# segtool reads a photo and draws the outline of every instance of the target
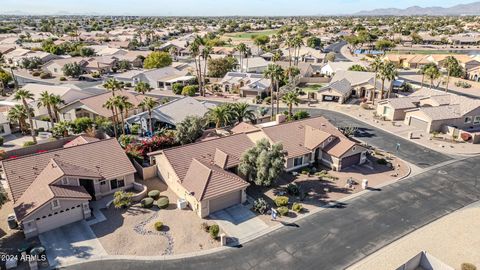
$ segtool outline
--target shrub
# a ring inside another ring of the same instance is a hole
[[[195,96],[195,95],[198,90],[198,86],[194,85],[190,85],[183,87],[183,89],[181,93],[184,96]]]
[[[0,135],[0,145],[1,147],[4,143],[4,137],[1,137]]]
[[[290,183],[289,185],[288,183],[287,190],[288,194],[292,195],[293,196],[298,196],[300,193],[299,188],[296,184],[292,183]]]
[[[301,212],[303,208],[302,204],[298,203],[294,202],[296,203],[293,203],[292,208],[293,211],[297,213]]]
[[[24,141],[23,147],[26,147],[35,145],[36,143],[32,141],[26,141],[25,143]]]
[[[262,198],[259,198],[255,200],[253,204],[253,210],[261,214],[265,214],[268,210],[269,206],[267,202]]]
[[[163,223],[160,221],[158,221],[154,223],[154,227],[157,231],[161,231],[163,227]]]
[[[461,270],[477,270],[476,266],[470,263],[462,263],[461,268]]]
[[[66,81],[67,80],[65,76],[64,78],[63,76],[58,79],[61,81]]]
[[[308,112],[301,110],[300,111],[296,111],[293,116],[294,121],[295,120],[299,120],[304,119],[310,117],[310,114]]]
[[[310,174],[310,170],[308,168],[304,168],[303,170],[302,168],[301,174],[307,175]]]
[[[172,92],[175,94],[180,95],[182,92],[183,88],[183,84],[181,83],[174,83],[172,86]]]
[[[277,208],[277,212],[280,214],[278,215],[285,216],[287,215],[289,211],[288,207],[284,206],[279,207]]]
[[[163,209],[167,208],[169,204],[169,200],[168,197],[164,196],[160,197],[157,201],[157,206],[162,209]]]
[[[140,125],[136,124],[132,125],[131,129],[131,133],[134,134],[138,134],[138,133],[140,129]]]
[[[380,159],[378,159],[377,162],[379,165],[387,165],[388,163],[388,161],[386,159],[382,158]]]
[[[131,205],[132,201],[133,193],[129,192],[128,193],[124,191],[118,191],[114,193],[114,198],[113,203],[115,208],[125,208]]]
[[[40,76],[41,73],[38,71],[34,71],[33,73],[32,71],[32,76],[36,77]]]
[[[212,238],[215,239],[217,238],[220,230],[218,225],[216,224],[209,226],[209,232]]]
[[[50,121],[50,117],[48,116],[41,116],[40,119],[42,121],[48,121],[46,122]]]
[[[43,73],[39,73],[41,74],[39,75],[41,79],[47,79],[51,78],[51,74],[47,72],[41,72]]]
[[[277,207],[287,206],[288,204],[289,198],[286,196],[277,196],[274,200],[275,203]]]
[[[149,197],[155,200],[158,199],[159,195],[160,195],[160,191],[158,190],[152,190],[148,192],[148,197]]]
[[[132,84],[130,82],[126,82],[128,83],[125,83],[125,87],[132,87]]]
[[[151,208],[153,206],[154,200],[152,198],[148,197],[141,200],[141,206],[144,208]]]
[[[266,102],[264,103],[268,105],[271,104],[271,97],[269,96],[263,99],[263,101]]]
[[[204,222],[202,223],[201,224],[201,229],[206,232],[208,233],[210,228],[210,224],[209,226],[208,223]]]

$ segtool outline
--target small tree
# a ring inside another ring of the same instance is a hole
[[[198,90],[198,86],[194,85],[188,85],[184,87],[181,93],[184,96],[195,96],[195,95]]]
[[[74,77],[74,78],[80,76],[83,72],[82,68],[81,67],[78,63],[74,62],[75,63],[68,63],[64,65],[62,69],[63,73],[65,76]]]
[[[263,186],[270,186],[276,179],[284,169],[286,155],[282,144],[275,144],[271,145],[267,139],[260,139],[255,146],[249,149],[242,155],[239,170],[242,174],[246,176],[248,181],[253,181],[256,185]]]
[[[182,93],[183,87],[184,87],[182,83],[177,83],[179,82],[172,84],[172,92],[177,95],[180,95]]]
[[[210,59],[208,61],[208,76],[217,78],[221,78],[223,77],[229,72],[233,70],[237,63],[236,59],[232,57],[224,57],[226,58]]]
[[[193,142],[202,136],[204,129],[204,120],[197,116],[188,116],[176,126],[175,141],[183,145]]]
[[[321,44],[321,39],[317,37],[311,37],[307,39],[307,46],[313,48],[317,49],[321,47],[322,43]]]
[[[329,52],[328,54],[327,52],[326,59],[326,60],[330,62],[334,62],[336,58],[336,54],[333,52]]]
[[[124,208],[129,207],[132,203],[132,201],[133,193],[129,192],[122,191],[118,191],[114,193],[114,198],[113,203],[116,209],[117,208]]]
[[[171,55],[166,52],[153,52],[147,56],[144,61],[144,68],[147,69],[152,69],[165,67],[171,65],[172,61]]]

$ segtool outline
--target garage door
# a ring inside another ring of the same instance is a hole
[[[341,168],[346,168],[353,165],[359,164],[361,155],[361,153],[359,153],[357,154],[343,158],[341,162]]]
[[[83,219],[83,213],[81,205],[67,209],[59,210],[59,212],[55,212],[58,214],[51,213],[53,215],[49,216],[42,217],[36,220],[37,230],[38,228],[38,233],[41,233],[57,228]]]
[[[422,120],[414,117],[410,117],[410,121],[409,125],[412,126],[419,128],[419,129],[426,130],[428,126],[428,122]]]
[[[241,191],[236,191],[221,197],[216,198],[209,201],[209,212],[212,213],[240,203],[241,203]]]

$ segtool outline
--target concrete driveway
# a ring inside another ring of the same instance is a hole
[[[85,221],[80,221],[40,234],[39,238],[43,246],[45,246],[47,255],[49,262],[52,267],[57,267],[74,263],[85,262],[95,256],[103,256],[107,254],[100,242]]]
[[[216,222],[229,237],[234,237],[240,239],[250,236],[259,232],[269,227],[247,207],[243,205],[239,204],[214,213],[210,215],[211,219]]]

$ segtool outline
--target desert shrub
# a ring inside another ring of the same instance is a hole
[[[277,211],[281,216],[285,216],[287,215],[289,211],[288,207],[284,206],[280,207],[279,208],[278,206]]]
[[[159,221],[158,221],[154,223],[154,227],[157,231],[161,231],[163,227],[163,222]]]
[[[294,184],[295,183],[290,183],[289,185],[288,183],[287,190],[288,194],[292,195],[293,196],[297,196],[301,193],[300,192],[298,185]]]
[[[209,226],[209,232],[212,238],[215,239],[217,238],[220,230],[219,226],[216,224]]]
[[[154,200],[152,198],[148,197],[141,200],[141,206],[144,208],[151,208],[153,206]]]
[[[50,117],[48,116],[41,116],[40,119],[42,121],[50,121]]]
[[[67,80],[65,76],[64,78],[63,76],[58,79],[61,81],[66,81]]]
[[[253,204],[253,210],[261,214],[265,214],[268,210],[269,206],[267,202],[262,198],[259,198],[255,200]]]
[[[4,143],[4,137],[1,137],[0,135],[0,145],[1,147]]]
[[[39,76],[40,76],[41,79],[47,79],[51,78],[51,74],[47,72],[41,72]]]
[[[274,200],[275,203],[277,207],[287,206],[288,204],[289,198],[286,196],[277,196]]]
[[[125,208],[131,205],[132,201],[133,193],[129,192],[122,191],[118,191],[114,193],[114,197],[113,204],[115,208]]]
[[[294,121],[295,120],[299,120],[307,118],[311,117],[310,116],[310,114],[308,112],[301,110],[300,111],[296,111],[293,116]]]
[[[148,192],[148,197],[149,197],[155,200],[158,199],[159,195],[160,195],[160,191],[158,190],[152,190]]]
[[[128,82],[126,82],[125,85],[125,87],[132,87],[132,83]]]
[[[474,265],[470,263],[462,263],[461,268],[461,270],[477,270],[477,267]]]
[[[181,94],[184,96],[195,96],[195,95],[198,90],[198,86],[196,85],[188,85],[184,87],[183,88]]]
[[[183,87],[184,87],[182,83],[174,83],[172,86],[172,92],[175,94],[180,95],[182,93]]]
[[[134,134],[138,134],[138,132],[140,129],[140,125],[136,124],[132,125],[131,129],[131,133]]]
[[[269,96],[265,98],[262,100],[266,103],[264,104],[271,104],[271,97]]]
[[[304,168],[303,170],[302,168],[301,174],[307,175],[310,174],[310,170],[308,168]]]
[[[377,162],[379,165],[387,165],[388,163],[388,161],[386,159],[382,158],[380,159],[378,159]]]
[[[292,208],[293,211],[297,213],[301,212],[303,208],[302,204],[298,203],[294,202],[296,203],[293,203]]]
[[[162,209],[167,208],[169,204],[169,200],[168,197],[164,196],[160,197],[157,201],[157,206]]]
[[[40,76],[41,72],[37,71],[33,71],[35,72],[32,72],[32,76],[36,77]]]
[[[36,143],[32,141],[26,141],[25,143],[24,141],[23,147],[26,147],[35,145]]]
[[[208,233],[210,228],[210,225],[208,223],[204,222],[202,223],[201,224],[201,229],[204,231]]]

